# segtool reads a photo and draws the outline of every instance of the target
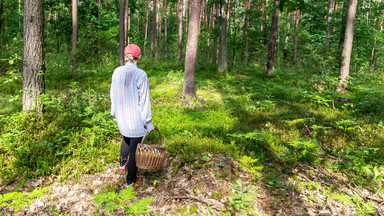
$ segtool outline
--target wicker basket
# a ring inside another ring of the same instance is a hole
[[[143,144],[145,138],[148,133],[143,137],[141,143],[138,144],[137,149],[135,154],[136,164],[137,167],[143,169],[161,169],[163,166],[166,159],[166,150],[164,146],[163,147],[162,139],[160,131],[156,128],[154,128],[158,131],[160,139],[160,145],[151,145]]]

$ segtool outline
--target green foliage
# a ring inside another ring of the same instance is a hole
[[[124,189],[118,194],[112,192],[100,193],[92,196],[95,204],[99,210],[104,208],[106,212],[110,212],[115,210],[119,208],[124,208],[127,214],[132,214],[137,215],[147,213],[149,212],[150,207],[147,207],[151,204],[153,197],[149,197],[144,199],[141,199],[136,202],[130,203],[132,204],[127,204],[128,201],[136,197],[134,193],[134,187],[129,187]]]
[[[293,151],[292,152],[295,156],[297,158],[302,161],[314,161],[318,159],[318,155],[322,153],[321,150],[320,146],[317,141],[313,140],[310,140],[302,139],[300,140],[296,140],[289,143],[292,147],[294,147]]]
[[[1,195],[0,196],[0,209],[5,208],[3,207],[8,207],[12,208],[12,210],[16,212],[22,209],[30,203],[32,203],[33,200],[37,198],[46,196],[46,194],[51,186],[41,188],[37,188],[31,192],[27,194],[25,193],[27,192],[12,192]]]
[[[256,158],[256,159],[244,155],[239,161],[242,169],[247,171],[249,172],[251,176],[251,180],[255,180],[260,179],[263,177],[262,173],[260,172],[263,168],[263,166],[257,164],[259,160],[259,159]]]
[[[250,193],[251,188],[244,188],[243,184],[241,180],[236,180],[236,184],[234,186],[230,187],[236,191],[232,193],[232,197],[229,201],[228,206],[228,210],[233,211],[239,212],[241,214],[247,212],[252,212],[251,210],[254,204],[254,199],[255,201],[256,194],[252,193]]]
[[[364,201],[359,195],[355,194],[352,196],[350,196],[346,194],[330,194],[331,196],[332,197],[337,199],[344,203],[345,206],[349,206],[351,205],[355,207],[357,211],[356,210],[357,215],[362,216],[369,215],[377,213],[376,212],[372,203],[368,202],[364,202]]]

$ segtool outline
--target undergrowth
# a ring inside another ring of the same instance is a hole
[[[196,75],[197,85],[196,99],[190,99],[182,97],[183,69],[182,64],[169,62],[154,63],[145,60],[138,65],[147,72],[150,84],[153,121],[156,127],[162,132],[164,144],[170,156],[178,156],[181,164],[193,163],[195,159],[207,152],[224,155],[251,162],[255,168],[246,165],[245,169],[252,171],[254,180],[262,179],[266,182],[278,182],[276,172],[270,172],[262,165],[275,161],[291,165],[298,163],[321,166],[333,172],[341,172],[350,173],[352,182],[375,192],[384,193],[382,178],[383,174],[384,151],[382,147],[384,140],[383,112],[384,87],[380,84],[383,80],[382,76],[362,71],[356,74],[346,93],[339,95],[335,93],[337,77],[329,74],[314,74],[309,70],[302,69],[300,74],[295,71],[284,69],[277,69],[275,77],[264,76],[264,66],[238,66],[231,68],[227,75],[222,76],[213,71],[215,65],[198,63]],[[101,172],[108,163],[116,163],[121,139],[117,126],[109,114],[110,106],[109,91],[111,76],[115,66],[108,57],[94,65],[80,65],[77,73],[73,74],[67,68],[54,63],[54,58],[48,58],[47,85],[46,94],[40,98],[45,103],[45,112],[41,117],[33,113],[23,114],[21,110],[21,93],[22,85],[15,72],[0,77],[0,128],[2,132],[0,136],[0,180],[4,184],[47,175],[58,175],[61,180],[77,177],[82,173]],[[158,143],[157,135],[149,134],[147,141]],[[335,160],[328,160],[328,154],[339,155]]]

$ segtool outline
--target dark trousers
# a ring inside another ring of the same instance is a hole
[[[136,182],[136,179],[138,168],[136,165],[135,154],[137,148],[137,144],[141,142],[142,138],[143,137],[135,138],[123,137],[123,139],[121,144],[120,157],[120,165],[128,165],[128,173],[126,179],[128,185]]]

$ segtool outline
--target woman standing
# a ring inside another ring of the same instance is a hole
[[[128,171],[126,179],[126,187],[133,186],[137,188],[139,186],[134,183],[138,182],[142,183],[142,179],[136,179],[138,167],[136,166],[135,155],[137,144],[141,142],[142,137],[148,132],[152,131],[154,128],[152,121],[150,99],[148,78],[146,73],[142,70],[136,67],[140,57],[140,48],[134,44],[130,44],[126,47],[124,52],[126,64],[115,69],[113,74],[110,94],[111,98],[111,114],[117,123],[120,132],[123,136],[120,154],[120,164],[119,171],[122,173]]]

